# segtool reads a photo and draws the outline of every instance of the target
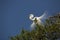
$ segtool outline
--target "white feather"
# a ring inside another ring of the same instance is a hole
[[[36,24],[34,22],[31,24],[31,27],[33,30]]]
[[[36,24],[41,25],[42,23],[41,19],[45,18],[46,14],[46,12],[43,12],[45,13],[41,16],[39,17],[34,17],[34,15],[32,14],[30,14],[29,19],[33,21],[33,23],[31,25],[32,28],[34,28]],[[34,21],[36,18],[37,22]]]
[[[46,18],[47,13],[46,10],[43,14],[43,15],[40,16],[39,19]]]

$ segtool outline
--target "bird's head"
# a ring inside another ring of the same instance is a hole
[[[30,20],[34,20],[33,17],[34,19],[34,15],[32,14],[30,14],[29,18]]]

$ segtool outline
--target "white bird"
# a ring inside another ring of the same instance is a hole
[[[33,21],[33,23],[31,25],[32,29],[33,28],[37,25],[35,24],[41,25],[42,23],[41,19],[46,18],[45,15],[46,17],[46,12],[44,12],[44,14],[42,16],[38,17],[34,17],[34,15],[32,14],[30,14],[29,19]]]

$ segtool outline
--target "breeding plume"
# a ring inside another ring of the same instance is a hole
[[[46,17],[46,12],[44,12],[43,15],[42,15],[38,17],[36,17],[32,14],[30,14],[29,19],[32,20],[33,24],[32,22],[31,26],[33,28],[37,25],[35,24],[41,25],[42,23],[41,19],[46,18],[45,15]]]

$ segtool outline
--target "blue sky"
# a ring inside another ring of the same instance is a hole
[[[38,16],[42,15],[43,12],[47,10],[49,15],[51,15],[57,12],[60,12],[60,0],[1,0],[0,4],[1,2],[0,9],[1,17],[0,15],[1,19],[0,32],[0,40],[9,40],[10,35],[11,36],[14,36],[20,33],[20,32],[22,28],[22,27],[27,30],[31,29],[30,28],[31,21],[28,19],[30,18],[28,18],[30,13],[32,13],[36,16]]]

